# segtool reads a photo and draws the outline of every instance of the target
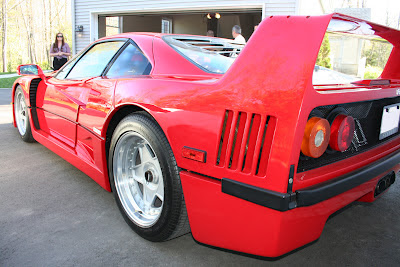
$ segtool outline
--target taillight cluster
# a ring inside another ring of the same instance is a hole
[[[355,123],[353,117],[342,114],[338,114],[331,124],[330,135],[330,139],[329,144],[332,149],[338,151],[342,152],[348,149],[352,141],[354,135],[355,127]]]
[[[329,122],[325,119],[317,117],[312,117],[307,122],[305,130],[301,147],[301,150],[303,154],[310,157],[317,158],[321,156],[326,150],[329,144],[330,128]]]
[[[333,150],[342,152],[348,149],[354,136],[355,124],[353,117],[343,114],[336,114],[338,115],[331,116],[329,121],[326,119],[316,116],[312,117],[307,121],[301,147],[301,152],[306,156],[314,158],[320,157],[327,150],[328,146]]]

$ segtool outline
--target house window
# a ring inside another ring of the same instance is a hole
[[[122,17],[116,16],[112,16],[114,17],[106,17],[106,36],[108,36],[118,34],[122,32]]]
[[[172,33],[172,19],[164,18],[162,19],[161,32],[162,33]]]

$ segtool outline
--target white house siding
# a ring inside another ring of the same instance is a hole
[[[172,0],[166,0],[162,1],[158,0],[149,1],[137,0],[72,0],[72,11],[73,16],[72,20],[75,25],[82,25],[84,29],[83,33],[79,36],[75,33],[74,40],[74,51],[77,52],[83,49],[97,38],[97,26],[99,14],[118,14],[159,13],[177,13],[181,14],[192,11],[207,11],[236,10],[242,8],[258,8],[263,10],[263,15],[291,15],[299,13],[299,0],[265,0],[241,1],[237,0],[201,1],[188,0],[184,1]]]

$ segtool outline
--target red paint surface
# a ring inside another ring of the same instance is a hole
[[[312,75],[319,48],[332,14],[314,17],[281,16],[265,18],[225,76],[206,73],[187,61],[163,41],[160,34],[122,34],[118,37],[130,38],[138,44],[154,68],[148,76],[113,79],[98,77],[89,80],[71,81],[58,81],[51,77],[41,82],[38,89],[37,100],[40,130],[33,129],[34,138],[77,167],[110,192],[105,143],[107,130],[116,113],[123,107],[134,106],[146,111],[158,122],[168,139],[179,167],[194,172],[220,179],[224,177],[262,188],[287,193],[289,165],[297,165],[305,126],[311,110],[319,106],[395,97],[400,86],[394,79],[400,79],[400,32],[370,23],[372,29],[380,30],[380,35],[393,43],[394,49],[381,78],[392,79],[394,85],[379,87],[358,86],[343,88],[339,86],[322,86],[314,88],[312,84]],[[193,236],[196,240],[211,245],[258,255],[273,257],[281,255],[318,238],[329,215],[355,200],[372,201],[371,196],[379,177],[338,196],[312,206],[281,212],[266,208],[223,193],[219,182],[183,170],[181,178]],[[376,148],[342,161],[295,175],[293,191],[329,180],[370,164],[392,152],[400,150],[400,138],[396,138]],[[228,122],[236,121],[239,111],[248,119],[238,126],[244,141],[233,145],[236,124],[230,123],[225,135],[220,164],[216,164],[226,110],[229,114]],[[207,151],[207,160],[204,164],[181,156],[183,146]],[[30,77],[26,76],[18,79],[15,83],[21,85],[28,100]],[[267,117],[269,121],[264,145],[261,138]],[[334,15],[338,19],[356,22],[360,20],[341,15]],[[245,154],[247,138],[249,144],[244,168],[239,167]],[[249,137],[250,117],[255,113],[252,131]],[[261,167],[257,171],[258,157]]]

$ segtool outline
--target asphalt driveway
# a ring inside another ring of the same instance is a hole
[[[141,238],[130,229],[120,214],[111,193],[105,191],[90,178],[39,143],[28,144],[21,141],[15,128],[11,125],[10,90],[0,89],[0,262],[0,266],[60,266],[81,265],[86,266],[99,265],[146,266],[163,265],[182,266],[263,265],[270,264],[274,265],[345,266],[399,266],[400,259],[400,181],[396,181],[390,190],[374,203],[370,204],[360,203],[353,204],[329,220],[319,241],[307,247],[276,261],[266,261],[213,249],[196,244],[190,234],[167,242],[159,243],[151,243]]]

